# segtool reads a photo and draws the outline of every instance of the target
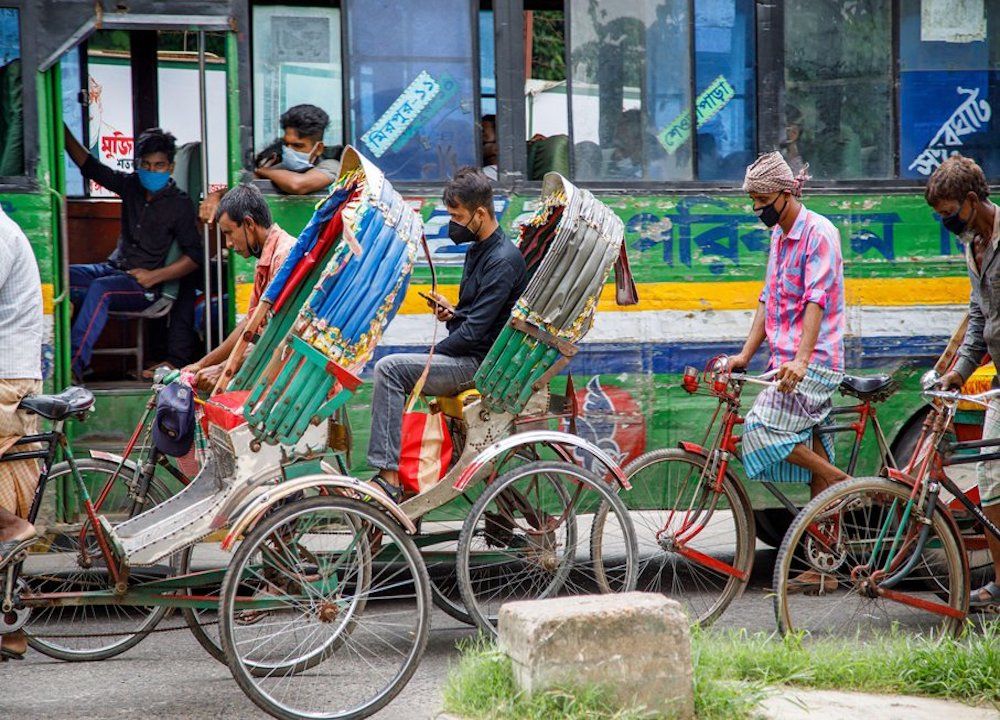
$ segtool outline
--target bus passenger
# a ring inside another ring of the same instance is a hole
[[[258,156],[254,170],[255,177],[269,180],[279,190],[287,194],[302,195],[325,191],[339,176],[340,160],[322,156],[326,147],[322,139],[329,124],[329,115],[319,107],[308,104],[300,104],[289,109],[278,119],[284,134],[280,142],[275,144],[274,149],[268,148]],[[218,190],[209,194],[199,207],[199,217],[203,223],[211,223],[216,214],[216,209],[224,190]]]
[[[38,416],[17,409],[24,396],[40,393],[42,388],[41,370],[43,313],[41,285],[37,262],[28,240],[17,224],[0,209],[0,347],[4,348],[0,356],[0,456],[8,451],[19,438],[38,433]],[[5,560],[18,545],[36,536],[36,530],[27,520],[39,479],[39,464],[36,458],[0,463],[0,561]],[[24,631],[0,635],[0,660],[21,659],[27,648]],[[30,450],[33,446],[21,445],[16,450]]]
[[[424,389],[429,395],[454,395],[472,387],[475,373],[509,317],[511,310],[527,285],[526,265],[519,250],[503,233],[494,214],[491,182],[481,169],[462,167],[444,188],[443,200],[450,216],[449,237],[456,244],[469,244],[460,284],[458,305],[454,306],[440,294],[432,293],[428,303],[438,320],[446,324],[449,335],[435,345]],[[383,357],[374,367],[371,431],[367,457],[371,467],[379,471],[371,480],[397,502],[403,497],[398,475],[404,405],[429,360],[428,354],[396,354]]]
[[[200,390],[211,391],[218,381],[227,360],[259,302],[260,298],[274,274],[284,261],[296,240],[274,222],[266,200],[258,188],[250,184],[240,184],[227,192],[219,202],[214,219],[225,238],[227,247],[245,258],[256,257],[253,285],[247,315],[221,344],[204,357],[183,369],[196,373],[196,385]]]
[[[831,398],[843,379],[845,322],[843,269],[840,233],[827,218],[806,208],[800,200],[802,185],[807,178],[804,168],[796,177],[778,151],[762,155],[747,168],[743,188],[752,200],[755,213],[772,230],[766,275],[750,333],[741,352],[730,360],[731,369],[745,368],[766,338],[770,349],[770,366],[778,383],[760,393],[746,416],[742,441],[743,462],[748,478],[778,482],[809,482],[812,496],[848,476],[833,464],[833,437],[813,431],[827,421],[832,405]],[[796,578],[797,591],[832,591],[837,581],[810,570]]]
[[[941,384],[945,389],[960,388],[978,367],[987,352],[996,363],[1000,355],[1000,302],[995,301],[1000,295],[1000,264],[996,263],[998,241],[1000,237],[1000,212],[988,198],[989,188],[983,169],[970,158],[954,155],[945,160],[930,177],[925,192],[926,201],[942,219],[945,228],[960,238],[964,246],[971,288],[969,306],[969,323],[954,368],[942,377]],[[981,506],[986,517],[996,526],[1000,527],[1000,462],[980,462],[976,468]],[[1000,604],[1000,541],[987,531],[986,536],[994,566],[995,578],[980,589],[972,589],[969,605],[973,608]],[[982,440],[1000,439],[1000,399],[992,399],[984,416]],[[995,447],[981,448],[981,453],[997,452]],[[998,386],[994,376],[992,387]]]
[[[121,197],[121,231],[116,248],[104,263],[70,265],[70,293],[76,314],[71,335],[73,373],[79,380],[89,367],[93,348],[105,325],[109,311],[142,311],[155,302],[162,284],[187,277],[199,268],[203,260],[203,242],[198,231],[194,206],[187,194],[178,188],[172,178],[176,148],[175,136],[158,128],[144,131],[135,143],[138,172],[124,173],[103,165],[64,128],[66,150],[85,178],[92,180]],[[191,361],[197,340],[194,328],[194,282],[181,282],[181,294],[171,311],[167,362],[179,367]],[[168,266],[165,261],[175,241],[183,254]]]

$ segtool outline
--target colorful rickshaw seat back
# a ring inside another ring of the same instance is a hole
[[[494,412],[520,413],[534,392],[548,384],[549,380],[566,366],[577,350],[576,345],[592,327],[599,299],[612,267],[619,258],[624,238],[624,225],[615,213],[586,190],[578,188],[560,174],[552,172],[545,175],[539,207],[532,218],[521,226],[519,242],[529,273],[528,286],[513,308],[510,319],[491,348],[475,376],[476,385],[486,406]]]
[[[341,172],[329,196],[321,202],[261,299],[271,305],[273,314],[260,338],[229,386],[229,391],[248,391],[242,412],[258,440],[294,446],[311,424],[322,422],[344,404],[361,382],[357,377],[371,357],[386,327],[400,307],[421,242],[424,227],[418,213],[397,193],[379,169],[349,145],[342,156]]]

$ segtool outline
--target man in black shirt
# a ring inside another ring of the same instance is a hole
[[[89,365],[93,348],[106,323],[108,311],[142,311],[157,299],[161,284],[183,278],[198,269],[203,259],[203,245],[197,229],[195,209],[191,200],[172,180],[176,142],[174,136],[155,127],[142,133],[135,144],[138,172],[122,173],[101,164],[65,129],[66,150],[84,175],[122,198],[121,231],[117,246],[106,262],[70,266],[70,294],[76,313],[71,335],[73,373],[80,378]],[[183,302],[186,313],[172,313],[168,360],[180,368],[189,361],[193,323],[193,303]],[[167,257],[175,240],[183,254],[168,265]],[[182,292],[193,295],[193,284],[186,283]]]
[[[513,306],[526,287],[527,275],[524,260],[518,248],[503,235],[494,213],[490,180],[479,168],[465,167],[458,170],[444,190],[443,199],[450,216],[449,237],[457,244],[471,243],[466,255],[457,308],[442,296],[433,292],[428,303],[439,321],[445,322],[449,335],[435,346],[424,391],[432,395],[453,395],[472,387],[475,372],[508,319]],[[380,472],[372,480],[398,502],[402,495],[398,475],[404,404],[428,362],[428,354],[397,354],[384,357],[375,366],[368,462]]]

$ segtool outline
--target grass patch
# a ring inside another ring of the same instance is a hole
[[[990,624],[982,633],[970,632],[961,638],[933,641],[900,633],[876,640],[780,638],[765,633],[692,631],[695,706],[698,720],[739,720],[753,718],[757,704],[768,692],[767,687],[781,685],[866,692],[929,696],[977,704],[1000,705],[1000,626]],[[477,639],[460,643],[461,659],[450,671],[443,695],[446,711],[477,720],[540,720],[556,717],[572,720],[631,720],[645,716],[638,710],[616,708],[606,689],[554,690],[526,697],[516,691],[510,660],[487,640]]]
[[[806,639],[798,635],[781,639],[761,633],[695,631],[693,639],[700,672],[719,679],[774,685],[790,685],[816,688],[931,696],[976,704],[1000,702],[1000,628],[988,624],[982,633],[969,631],[964,636],[933,641],[899,632],[879,639],[862,642],[850,639]]]

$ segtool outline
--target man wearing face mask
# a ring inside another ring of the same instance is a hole
[[[287,194],[302,195],[325,191],[339,175],[340,164],[337,159],[324,157],[325,146],[323,139],[329,123],[329,115],[316,105],[300,104],[288,109],[279,119],[283,134],[280,144],[276,143],[274,151],[270,147],[258,156],[254,173],[255,177],[269,180],[279,190]],[[203,223],[210,223],[215,216],[218,203],[225,191],[215,191],[207,196],[199,208],[199,217]]]
[[[747,168],[743,188],[752,200],[755,213],[772,231],[766,276],[750,333],[741,352],[730,360],[730,369],[746,368],[765,338],[770,346],[770,369],[776,371],[777,387],[769,387],[759,394],[745,420],[742,442],[743,464],[749,478],[779,482],[809,482],[813,496],[848,476],[834,465],[831,436],[814,433],[816,427],[826,422],[832,405],[831,398],[842,380],[844,365],[844,285],[840,234],[827,218],[806,208],[800,200],[806,167],[796,177],[778,151],[763,155]],[[834,581],[811,571],[798,578],[798,586],[816,588]]]
[[[116,248],[104,263],[70,265],[70,295],[76,313],[71,335],[73,373],[80,379],[89,366],[93,348],[105,325],[109,311],[142,311],[157,300],[161,284],[185,277],[199,268],[203,258],[202,239],[197,228],[194,206],[189,198],[172,180],[176,142],[173,135],[158,128],[149,129],[140,134],[135,144],[135,162],[138,168],[134,174],[117,171],[102,164],[64,128],[66,150],[85,178],[92,180],[121,197],[121,231]],[[168,362],[181,366],[188,361],[193,347],[193,333],[185,330],[193,327],[193,309],[191,305],[189,318],[172,315]],[[183,253],[180,258],[167,265],[166,258],[175,240]]]
[[[246,316],[220,345],[204,357],[183,369],[196,373],[196,386],[202,390],[209,391],[214,388],[234,347],[244,331],[248,318],[254,313],[260,298],[274,274],[284,261],[296,240],[273,221],[267,202],[258,188],[249,184],[241,184],[228,191],[220,201],[214,219],[225,238],[227,248],[245,258],[256,257],[254,281]]]
[[[450,216],[449,237],[455,244],[468,244],[456,307],[440,294],[430,293],[428,304],[438,320],[445,323],[449,335],[435,345],[424,389],[430,395],[454,395],[472,387],[475,372],[508,319],[514,304],[523,292],[527,283],[526,267],[520,251],[503,233],[494,214],[491,181],[479,168],[465,167],[459,169],[444,189],[443,200]],[[398,502],[402,496],[398,473],[404,404],[428,363],[428,354],[398,354],[383,357],[374,367],[371,432],[367,458],[371,466],[379,471],[371,480]]]
[[[971,288],[969,306],[969,323],[954,367],[940,379],[944,389],[959,389],[979,366],[987,351],[996,363],[1000,355],[1000,265],[997,261],[997,248],[1000,241],[1000,212],[988,198],[989,188],[983,169],[970,158],[956,155],[945,160],[931,176],[925,190],[925,200],[942,219],[945,228],[960,238],[964,246]],[[978,463],[976,470],[982,508],[989,521],[1000,527],[1000,462]],[[1000,542],[988,532],[987,538],[994,565],[995,578],[983,587],[970,591],[970,609],[1000,603]],[[983,427],[983,440],[1000,438],[1000,400],[994,399],[986,409]],[[994,453],[997,448],[981,448],[981,453]],[[991,386],[998,387],[998,381],[995,376]]]

